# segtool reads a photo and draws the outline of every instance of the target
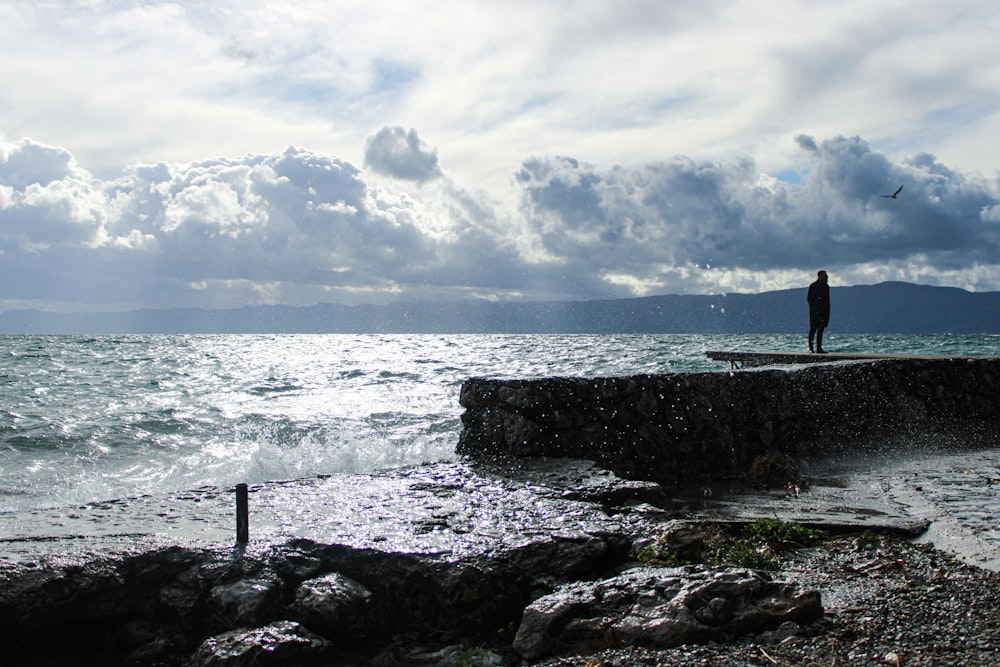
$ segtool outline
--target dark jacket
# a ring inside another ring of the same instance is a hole
[[[807,300],[809,305],[810,317],[810,322],[826,327],[830,316],[830,292],[828,283],[818,280],[809,285]]]

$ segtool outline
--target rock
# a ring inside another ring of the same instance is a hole
[[[206,639],[199,647],[189,662],[190,667],[267,667],[273,665],[300,665],[314,659],[329,646],[329,642],[311,632],[297,622],[281,620],[259,628],[234,630]]]
[[[230,583],[216,586],[210,590],[207,602],[207,611],[215,626],[225,630],[240,627],[254,627],[266,621],[278,601],[281,591],[281,582],[273,579],[245,579]]]
[[[113,566],[105,562],[99,561],[82,566],[56,567],[49,570],[27,569],[24,577],[11,582],[0,595],[0,619],[4,626],[17,633],[27,633],[46,626],[49,622],[72,626],[88,623],[98,624],[104,619],[111,618],[128,607],[124,578]]]
[[[320,577],[304,581],[298,588],[290,612],[292,616],[326,637],[351,637],[356,638],[370,633],[374,622],[370,606],[373,593],[357,582],[339,573],[331,573]]]
[[[789,455],[774,451],[770,451],[755,457],[751,462],[745,480],[748,485],[755,488],[780,489],[790,485],[801,484],[801,477],[798,462]]]
[[[124,624],[122,633],[123,639],[129,646],[141,646],[149,644],[157,639],[157,633],[155,625],[149,621],[144,619],[133,619]]]
[[[679,520],[669,520],[656,528],[656,535],[638,540],[635,546],[636,551],[640,553],[646,553],[661,560],[669,559],[662,563],[653,563],[660,565],[672,565],[680,563],[697,562],[701,561],[705,542],[705,538],[700,528],[690,523]]]
[[[514,649],[528,661],[559,653],[587,654],[595,649],[634,646],[665,648],[685,643],[718,642],[780,626],[789,621],[809,623],[823,614],[819,592],[798,593],[794,584],[770,581],[752,571],[687,567],[683,568],[636,568],[609,579],[568,584],[530,604],[525,611],[513,644]]]
[[[759,634],[756,639],[760,644],[777,644],[799,636],[801,632],[801,627],[796,623],[792,621],[787,621],[774,630],[769,630]]]
[[[266,516],[269,512],[283,527],[294,510],[301,509],[294,536],[275,532],[271,541],[258,537],[245,547],[232,547],[231,537],[213,549],[198,544],[170,546],[160,539],[150,551],[134,540],[113,540],[101,559],[96,556],[109,543],[81,537],[71,520],[59,528],[75,537],[24,542],[37,553],[43,545],[55,553],[13,563],[0,560],[0,638],[14,664],[47,659],[51,665],[93,658],[87,651],[112,651],[122,660],[163,664],[191,655],[205,639],[236,628],[258,628],[279,620],[295,621],[348,650],[376,654],[403,636],[431,651],[442,645],[473,645],[516,625],[527,603],[565,581],[601,577],[628,561],[636,523],[608,509],[654,496],[655,484],[626,482],[589,462],[557,459],[538,466],[522,460],[515,468],[444,463],[363,475],[347,475],[279,483],[257,490],[254,536],[267,536]],[[169,504],[171,514],[203,513],[211,500],[204,495],[190,494],[201,501]],[[97,520],[125,522],[132,518],[80,511],[79,523],[84,527]],[[219,509],[226,526],[231,525],[229,502]],[[134,511],[135,504],[121,503],[121,512]],[[55,633],[64,641],[46,642]],[[252,636],[268,641],[267,632]]]
[[[158,607],[166,609],[184,625],[193,626],[199,622],[199,607],[204,597],[206,582],[201,573],[201,565],[193,565],[189,569],[179,573],[173,580],[169,580],[158,592]]]
[[[463,645],[450,645],[431,651],[424,649],[397,651],[378,656],[369,664],[376,665],[423,665],[427,667],[502,667],[507,663],[501,655],[495,651],[481,647],[470,647]]]

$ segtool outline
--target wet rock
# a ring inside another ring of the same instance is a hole
[[[124,611],[129,605],[124,576],[112,565],[102,560],[82,565],[57,566],[50,568],[28,568],[20,577],[11,572],[5,573],[2,580],[5,585],[0,590],[0,619],[5,627],[17,633],[29,633],[54,623],[72,626],[87,625],[112,617]]]
[[[761,633],[757,636],[756,641],[762,644],[778,644],[800,636],[802,631],[800,625],[792,621],[785,621],[778,628]]]
[[[677,520],[669,520],[657,526],[655,535],[645,536],[637,541],[634,548],[638,552],[648,551],[653,553],[669,555],[673,560],[669,564],[701,562],[705,543],[705,537],[699,527],[688,522]]]
[[[774,451],[770,451],[755,457],[752,461],[746,474],[745,481],[749,486],[756,488],[779,489],[790,485],[801,485],[802,480],[798,462],[789,455]]]
[[[637,568],[612,578],[598,581],[572,583],[536,600],[526,608],[513,644],[515,650],[528,661],[559,653],[587,654],[598,648],[637,646],[665,648],[687,643],[718,642],[780,626],[789,621],[809,623],[823,614],[819,593],[815,591],[798,592],[794,584],[769,581],[757,573],[741,570],[713,570],[697,568]]]
[[[204,598],[204,594],[210,584],[201,574],[201,565],[195,565],[180,573],[174,578],[166,581],[155,595],[157,602],[154,613],[165,614],[186,627],[196,627],[200,622],[200,606]]]
[[[329,643],[296,622],[283,620],[259,628],[234,630],[206,639],[199,647],[189,662],[191,667],[267,667],[273,665],[296,665],[307,664],[328,647]]]
[[[254,627],[266,621],[276,606],[282,590],[281,582],[274,579],[246,579],[216,586],[210,590],[206,605],[208,614],[216,627],[227,629],[242,627]]]
[[[371,607],[372,593],[359,583],[339,573],[332,573],[305,581],[298,587],[290,611],[291,615],[326,637],[354,637],[363,636],[370,633],[374,624]]]
[[[406,637],[433,653],[436,647],[480,642],[516,625],[527,603],[566,581],[600,577],[629,559],[634,525],[608,511],[610,507],[649,496],[654,484],[626,482],[589,462],[558,460],[534,468],[525,461],[508,475],[503,467],[438,464],[377,473],[276,483],[254,489],[254,535],[272,536],[233,548],[231,532],[225,544],[158,547],[151,550],[112,538],[80,538],[71,521],[57,529],[75,537],[17,544],[33,557],[18,562],[0,561],[0,637],[18,665],[25,657],[55,665],[96,652],[144,664],[180,665],[210,636],[199,657],[204,664],[224,664],[222,660],[252,660],[254,642],[268,647],[281,632],[263,629],[278,621],[294,621],[350,651],[378,653],[397,638]],[[194,515],[200,524],[220,520],[204,514],[218,492],[185,494],[190,500],[157,499],[151,504],[177,515]],[[219,506],[222,522],[231,527],[231,505]],[[140,511],[145,504],[120,503],[121,512]],[[88,526],[93,519],[81,510],[79,521]],[[43,642],[55,632],[65,641]],[[226,632],[236,628],[263,628],[257,631]],[[268,661],[288,652],[266,653]],[[265,518],[275,516],[270,533]],[[294,536],[279,532],[295,526]],[[40,554],[43,547],[59,553]]]
[[[697,549],[699,534],[684,523],[663,524],[670,511],[650,504],[667,499],[657,484],[624,480],[590,462],[566,459],[534,459],[496,464],[437,464],[364,475],[346,475],[261,485],[254,488],[253,534],[260,536],[244,547],[233,547],[231,504],[220,505],[217,516],[209,514],[219,490],[187,494],[189,500],[157,499],[151,505],[176,515],[193,516],[199,525],[216,521],[230,528],[221,544],[162,544],[163,538],[139,540],[80,536],[95,519],[81,510],[79,519],[64,519],[58,530],[73,537],[16,542],[13,546],[31,558],[0,560],[0,638],[13,665],[94,662],[106,655],[140,664],[181,665],[210,637],[200,656],[206,661],[251,659],[253,641],[269,647],[277,632],[263,630],[277,622],[296,621],[362,663],[402,645],[404,654],[433,654],[443,646],[483,646],[517,627],[529,606],[574,581],[601,581],[633,564],[639,538],[663,534],[679,552]],[[736,630],[748,612],[727,593],[712,592],[703,605],[680,610],[721,637]],[[660,589],[640,576],[630,592],[626,581],[603,599],[630,600],[637,609]],[[622,612],[619,626],[642,640],[641,619]],[[748,594],[758,608],[766,608],[765,594],[755,589]],[[141,511],[143,505],[120,503],[122,512]],[[295,652],[277,652],[262,657],[272,661]],[[299,665],[305,658],[289,658],[285,664]],[[98,516],[108,521],[106,508]]]

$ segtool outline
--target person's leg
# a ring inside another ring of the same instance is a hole
[[[810,352],[814,352],[814,347],[813,342],[816,331],[816,325],[811,323],[808,335],[808,347]]]
[[[824,353],[822,342],[824,327],[819,325],[816,330],[816,347],[815,349],[817,353]]]

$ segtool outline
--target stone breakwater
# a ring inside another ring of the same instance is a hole
[[[458,453],[474,459],[545,456],[587,458],[625,477],[673,484],[701,478],[745,480],[757,484],[785,483],[791,473],[774,463],[775,455],[795,460],[889,442],[905,444],[921,440],[934,445],[942,438],[969,444],[994,444],[1000,427],[1000,357],[956,358],[893,359],[763,368],[723,372],[680,373],[590,378],[557,377],[534,380],[471,379],[463,385],[460,400],[465,409]]]

